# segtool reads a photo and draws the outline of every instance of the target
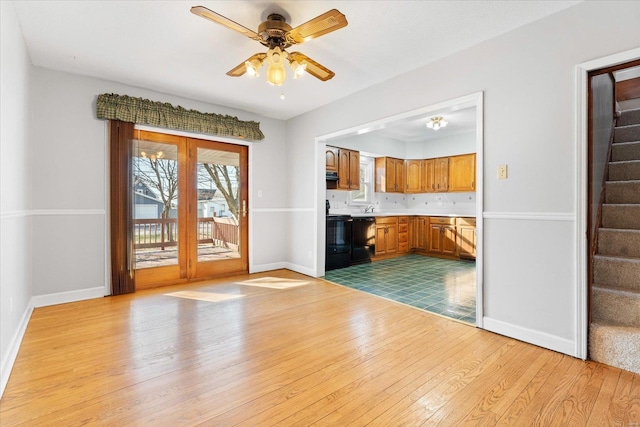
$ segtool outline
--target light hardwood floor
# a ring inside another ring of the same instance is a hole
[[[0,406],[0,426],[148,425],[267,426],[273,425],[326,426],[368,425],[383,426],[447,425],[640,426],[640,376],[592,362],[585,362],[350,289],[283,270],[264,274],[142,291],[132,295],[105,298],[35,309]],[[265,277],[282,277],[290,282],[263,280],[249,285],[236,282]],[[200,292],[186,295],[211,301],[164,295],[180,291]]]

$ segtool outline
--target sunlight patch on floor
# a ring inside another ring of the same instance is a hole
[[[240,282],[235,282],[236,284],[250,286],[271,288],[274,289],[286,289],[294,287],[302,286],[306,285],[310,283],[309,281],[281,278],[273,277],[265,277],[261,278],[253,279]]]
[[[241,298],[245,296],[241,294],[224,294],[208,292],[196,291],[180,291],[166,294],[163,295],[168,296],[204,301],[213,302],[219,302],[234,299]]]

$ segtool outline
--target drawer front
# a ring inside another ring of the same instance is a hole
[[[408,252],[408,242],[403,242],[405,243],[399,243],[398,246],[398,252]]]
[[[407,233],[408,231],[408,224],[404,224],[400,223],[398,227],[398,232],[401,233]]]
[[[376,217],[376,224],[397,224],[398,218],[398,217],[393,216],[395,217]]]
[[[398,217],[398,223],[401,224],[408,224],[409,220],[409,218],[405,216],[401,217]]]
[[[457,218],[456,221],[456,225],[461,226],[476,226],[476,219],[474,218],[470,218],[466,217],[464,218]]]
[[[398,234],[398,240],[399,244],[402,243],[407,243],[408,241],[408,233],[402,233]]]
[[[456,218],[442,217],[430,217],[430,223],[433,224],[437,224],[454,225],[456,220]]]

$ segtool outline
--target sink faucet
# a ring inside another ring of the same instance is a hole
[[[373,213],[374,207],[371,205],[367,206],[364,210],[364,213]]]

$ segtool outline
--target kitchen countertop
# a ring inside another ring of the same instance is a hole
[[[340,214],[350,215],[355,218],[360,217],[372,217],[395,216],[423,216],[446,217],[458,217],[475,218],[475,214],[451,213],[440,213],[418,212],[381,212],[365,213],[359,212],[355,213],[351,212],[334,212]],[[335,214],[332,211],[331,214]]]

